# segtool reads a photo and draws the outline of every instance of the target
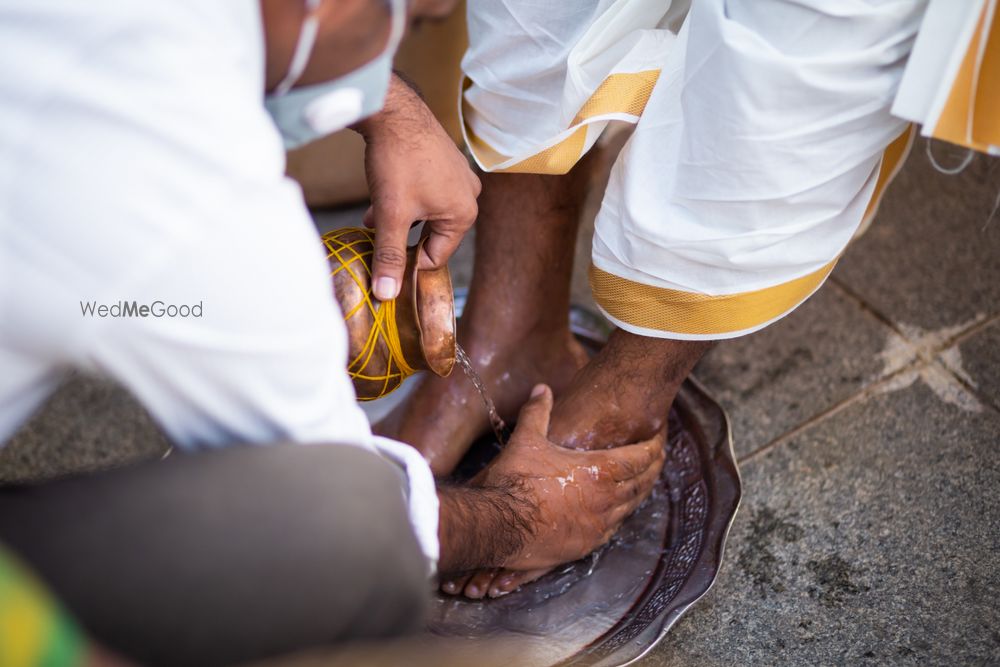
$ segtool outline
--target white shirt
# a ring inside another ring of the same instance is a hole
[[[406,468],[409,478],[409,507],[415,531],[431,562],[437,560],[437,499],[430,470],[418,453],[408,446],[373,436],[346,373],[346,332],[331,290],[325,256],[297,185],[286,177],[282,141],[263,107],[264,44],[258,0],[172,0],[166,3],[127,3],[114,0],[7,0],[0,8],[0,442],[4,442],[74,367],[109,374],[132,390],[179,446],[195,448],[241,443],[333,443],[375,449]],[[100,317],[101,308],[123,303],[150,307],[147,317]],[[154,316],[172,306],[199,306],[201,317]]]

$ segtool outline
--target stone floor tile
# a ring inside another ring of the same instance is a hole
[[[941,361],[945,366],[974,389],[981,399],[1000,409],[1000,320],[941,353]]]
[[[694,373],[708,387],[727,410],[731,418],[737,455],[746,455],[807,420],[850,396],[878,377],[883,367],[880,354],[894,334],[891,329],[869,315],[854,301],[834,286],[827,285],[791,315],[758,333],[720,343],[706,355]]]
[[[995,664],[1000,660],[1000,577],[1000,456],[1000,414],[991,409],[969,412],[940,400],[926,385],[915,383],[898,392],[877,395],[849,407],[743,466],[745,500],[730,538],[724,570],[714,589],[642,664],[648,667],[734,665],[846,665],[869,664],[922,665]]]
[[[832,278],[846,285],[876,310],[893,322],[928,330],[957,325],[985,315],[1000,313],[1000,211],[987,223],[1000,193],[1000,160],[977,156],[966,170],[958,175],[950,176],[936,172],[930,164],[925,153],[926,142],[918,140],[904,168],[888,191],[876,219],[866,234],[847,250]],[[935,145],[935,151],[947,152],[947,147]]]

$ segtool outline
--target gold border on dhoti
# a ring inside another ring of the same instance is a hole
[[[947,100],[931,133],[932,137],[984,152],[996,152],[1000,146],[1000,19],[997,15],[1000,11],[989,2],[985,2],[976,28],[950,89]]]
[[[629,73],[617,73],[609,75],[581,107],[568,128],[559,134],[562,139],[530,156],[505,165],[515,159],[496,150],[485,141],[477,136],[466,120],[463,108],[463,125],[467,144],[481,166],[487,171],[501,173],[526,173],[556,175],[568,173],[585,153],[588,124],[604,120],[615,119],[636,122],[642,114],[660,75],[659,69]],[[463,90],[472,84],[467,78],[463,83]],[[462,96],[462,107],[466,104]]]
[[[839,259],[839,255],[816,271],[787,282],[757,290],[723,295],[711,295],[652,286],[627,279],[602,270],[592,265],[590,269],[590,283],[595,301],[612,317],[624,323],[648,329],[679,334],[700,336],[725,335],[755,329],[782,316],[795,308],[815,292],[833,269]],[[900,169],[913,142],[916,127],[911,125],[885,148],[875,186],[861,224],[865,227],[874,216],[886,189]]]

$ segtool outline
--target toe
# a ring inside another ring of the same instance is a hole
[[[445,593],[451,595],[456,595],[461,594],[468,581],[472,578],[472,574],[466,574],[455,577],[451,577],[443,580],[440,585],[440,589]]]
[[[539,578],[549,572],[552,568],[546,568],[526,571],[514,571],[508,570],[502,571],[495,577],[490,590],[491,597],[498,597],[513,592],[522,586]]]
[[[509,570],[498,570],[490,583],[488,591],[489,597],[494,598],[503,596],[516,589],[516,586],[511,589],[509,582],[516,577],[517,572]]]
[[[466,596],[472,599],[482,599],[487,593],[491,583],[497,572],[495,569],[479,571],[472,575],[465,587],[464,592]]]

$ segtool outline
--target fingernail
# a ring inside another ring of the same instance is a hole
[[[537,384],[532,390],[531,395],[530,393],[531,398],[536,398],[544,394],[545,390],[545,384]]]
[[[374,291],[376,297],[383,301],[387,300],[391,300],[395,298],[397,294],[397,290],[396,279],[389,277],[380,277],[376,282]]]

